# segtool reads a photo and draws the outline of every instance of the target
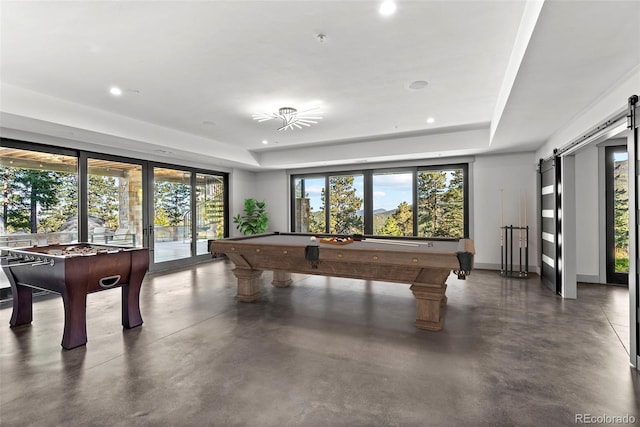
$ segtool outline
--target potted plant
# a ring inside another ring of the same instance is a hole
[[[258,201],[252,198],[247,198],[244,202],[244,215],[237,214],[233,219],[233,221],[236,225],[237,229],[246,235],[258,234],[266,231],[268,223],[268,216],[266,212],[266,203],[263,201]]]

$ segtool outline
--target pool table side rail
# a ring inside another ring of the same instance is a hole
[[[464,243],[463,248],[470,251],[469,264],[462,265],[458,251],[444,252],[433,252],[420,250],[409,252],[405,248],[400,249],[389,245],[382,250],[378,248],[368,249],[361,246],[356,249],[352,245],[340,246],[320,246],[320,256],[316,267],[312,267],[311,262],[305,259],[305,245],[297,244],[286,245],[281,243],[258,241],[252,242],[247,239],[224,239],[212,242],[210,249],[212,253],[224,253],[238,268],[258,270],[283,271],[285,272],[354,278],[406,283],[421,281],[420,275],[424,274],[423,269],[432,269],[453,271],[461,278],[465,277],[459,273],[460,269],[468,274],[472,267],[473,257],[473,242]]]

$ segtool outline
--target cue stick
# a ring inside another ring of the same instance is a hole
[[[367,239],[363,239],[362,242],[367,243],[377,243],[395,245],[399,245],[416,247],[420,247],[420,245],[418,244],[408,243],[395,241],[381,240],[376,240],[368,241]]]
[[[523,228],[521,223],[518,234],[519,244],[519,270],[521,273],[522,269],[522,232]],[[519,205],[521,206],[523,202],[524,198],[521,191]],[[525,215],[526,217],[526,212]]]
[[[503,233],[504,223],[503,197],[504,189],[500,189],[500,209],[501,213],[500,228],[500,237],[501,259],[501,273],[505,273],[504,264],[505,249],[504,246],[504,237]],[[506,229],[504,229],[504,233],[506,233]]]

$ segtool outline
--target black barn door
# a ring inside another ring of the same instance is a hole
[[[558,235],[560,228],[560,220],[558,215],[561,204],[561,196],[558,191],[560,183],[560,157],[556,156],[546,160],[540,160],[539,168],[540,178],[540,186],[539,190],[541,211],[540,210],[541,226],[541,275],[544,283],[552,290],[560,295],[562,283],[559,266],[558,267],[561,257],[561,247],[559,242]]]

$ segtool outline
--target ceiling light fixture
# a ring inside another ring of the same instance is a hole
[[[428,117],[430,118],[427,118],[426,122],[429,124],[431,124],[435,122],[435,119],[432,117]]]
[[[282,126],[276,130],[281,131],[292,130],[296,128],[300,129],[304,126],[308,127],[312,124],[316,124],[323,118],[317,114],[322,114],[322,112],[318,111],[319,107],[313,107],[307,110],[299,111],[292,107],[284,107],[279,108],[278,113],[265,112],[253,114],[253,119],[261,122],[273,119],[278,119],[282,120]]]
[[[395,2],[391,1],[384,1],[381,5],[379,9],[379,13],[384,16],[388,16],[393,14],[396,10],[396,6]]]
[[[122,89],[118,88],[120,87],[113,86],[115,87],[111,87],[110,90],[109,90],[111,94],[115,96],[119,96],[122,95]]]

